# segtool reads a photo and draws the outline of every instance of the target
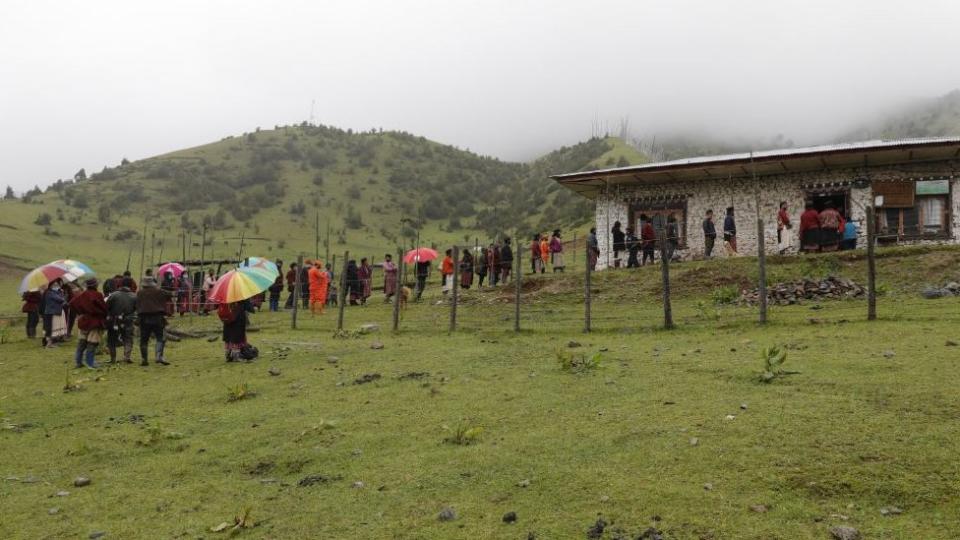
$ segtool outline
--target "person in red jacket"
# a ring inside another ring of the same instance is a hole
[[[641,240],[642,258],[641,265],[646,265],[648,260],[650,264],[654,264],[654,260],[656,241],[656,233],[651,220],[647,215],[643,214],[640,216],[641,224]]]
[[[36,337],[36,332],[40,317],[40,309],[42,301],[42,294],[38,291],[24,292],[22,296],[23,303],[22,312],[27,314],[26,331],[27,338],[31,339]]]
[[[810,201],[805,204],[805,211],[801,214],[799,232],[801,244],[801,250],[805,252],[814,252],[819,251],[820,241],[820,229],[819,214]]]
[[[108,311],[103,295],[97,289],[98,282],[94,277],[85,282],[86,290],[74,296],[68,305],[78,316],[77,324],[79,332],[79,338],[75,355],[75,364],[78,368],[83,367],[85,361],[87,368],[94,369],[100,367],[95,361],[96,351],[104,330],[106,318]]]

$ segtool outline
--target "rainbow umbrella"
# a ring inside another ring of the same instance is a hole
[[[274,279],[280,275],[280,272],[275,263],[267,259],[260,257],[249,257],[240,263],[240,268],[247,268],[260,271],[269,275]]]
[[[208,295],[208,299],[216,303],[231,303],[241,301],[252,297],[265,291],[273,284],[275,279],[259,269],[245,267],[229,271],[217,280]]]
[[[169,262],[162,265],[157,269],[157,273],[158,279],[162,279],[168,272],[172,273],[174,278],[178,278],[182,275],[185,270],[184,266],[178,263],[173,262]]]
[[[75,281],[85,276],[93,276],[94,273],[90,267],[78,261],[67,259],[62,259],[45,264],[30,271],[23,279],[18,289],[18,294],[22,294],[29,291],[36,291],[46,286],[51,282],[57,279],[61,279],[65,281]]]
[[[437,251],[429,248],[421,247],[409,251],[404,255],[403,260],[405,263],[410,264],[416,262],[423,262],[435,260],[438,256]]]

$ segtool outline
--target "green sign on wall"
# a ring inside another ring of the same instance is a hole
[[[916,195],[942,195],[949,194],[949,180],[942,180],[918,181],[915,183],[916,187]]]

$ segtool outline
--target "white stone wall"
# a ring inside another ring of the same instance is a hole
[[[757,200],[759,195],[760,216],[764,221],[765,248],[768,253],[777,253],[776,228],[776,216],[780,201],[787,201],[794,226],[793,243],[794,251],[800,246],[797,232],[806,194],[813,184],[846,183],[849,194],[851,216],[860,226],[860,246],[865,236],[865,210],[873,198],[871,187],[859,188],[850,184],[853,180],[864,177],[862,169],[814,172],[759,177],[756,181],[751,178],[720,179],[691,182],[673,182],[660,185],[632,187],[613,193],[599,196],[596,200],[596,225],[600,251],[598,270],[612,265],[611,240],[610,230],[614,221],[619,220],[625,229],[629,224],[629,208],[635,204],[634,199],[654,200],[665,197],[685,198],[687,206],[686,229],[686,248],[680,250],[679,255],[684,259],[699,258],[705,253],[701,223],[708,209],[713,209],[718,238],[713,254],[716,258],[726,256],[722,240],[723,221],[726,207],[735,207],[739,255],[755,255],[757,248]],[[925,176],[954,176],[950,163],[937,163],[905,166],[870,170],[870,180],[914,178]],[[960,177],[951,180],[951,205],[950,216],[954,243],[960,236]]]

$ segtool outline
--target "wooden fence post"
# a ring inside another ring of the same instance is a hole
[[[341,272],[340,287],[338,305],[338,311],[337,332],[342,331],[343,327],[345,305],[347,301],[346,287],[347,279],[346,273],[348,265],[349,255],[349,251],[345,251],[343,261],[343,267]]]
[[[459,249],[455,244],[452,249],[452,256],[454,269],[454,273],[449,277],[452,281],[451,286],[452,287],[451,298],[450,323],[449,332],[453,333],[456,329],[456,323],[459,283]]]
[[[868,299],[868,312],[867,319],[871,321],[876,320],[877,316],[876,311],[876,282],[875,249],[875,224],[874,209],[873,205],[866,206],[867,232],[867,256],[868,268],[867,277]]]
[[[522,278],[522,265],[521,267],[522,250],[518,249],[516,254],[515,275],[515,302],[514,325],[514,332],[520,332],[520,307]]]
[[[398,261],[395,292],[393,303],[393,316],[392,323],[393,331],[396,332],[399,330],[399,322],[400,298],[402,294],[403,280],[403,272],[405,265],[403,261],[403,249],[397,249]]]
[[[757,223],[757,241],[758,255],[759,275],[758,279],[759,301],[759,323],[764,325],[767,321],[767,297],[766,274],[764,223],[763,218],[758,218]]]
[[[588,334],[591,330],[591,274],[592,270],[590,264],[591,256],[589,243],[586,243],[585,256],[585,280],[584,301],[585,309],[584,332]]]
[[[661,265],[663,288],[664,320],[664,328],[669,329],[674,327],[672,316],[672,310],[670,294],[669,267],[669,259],[667,245],[667,240],[665,230],[662,226],[659,231],[659,237],[661,257]]]
[[[291,329],[297,329],[297,323],[298,307],[301,301],[301,280],[300,282],[301,271],[303,267],[303,256],[299,254],[297,261],[297,270],[295,278],[293,296],[294,294],[294,300],[292,304],[292,312]]]

